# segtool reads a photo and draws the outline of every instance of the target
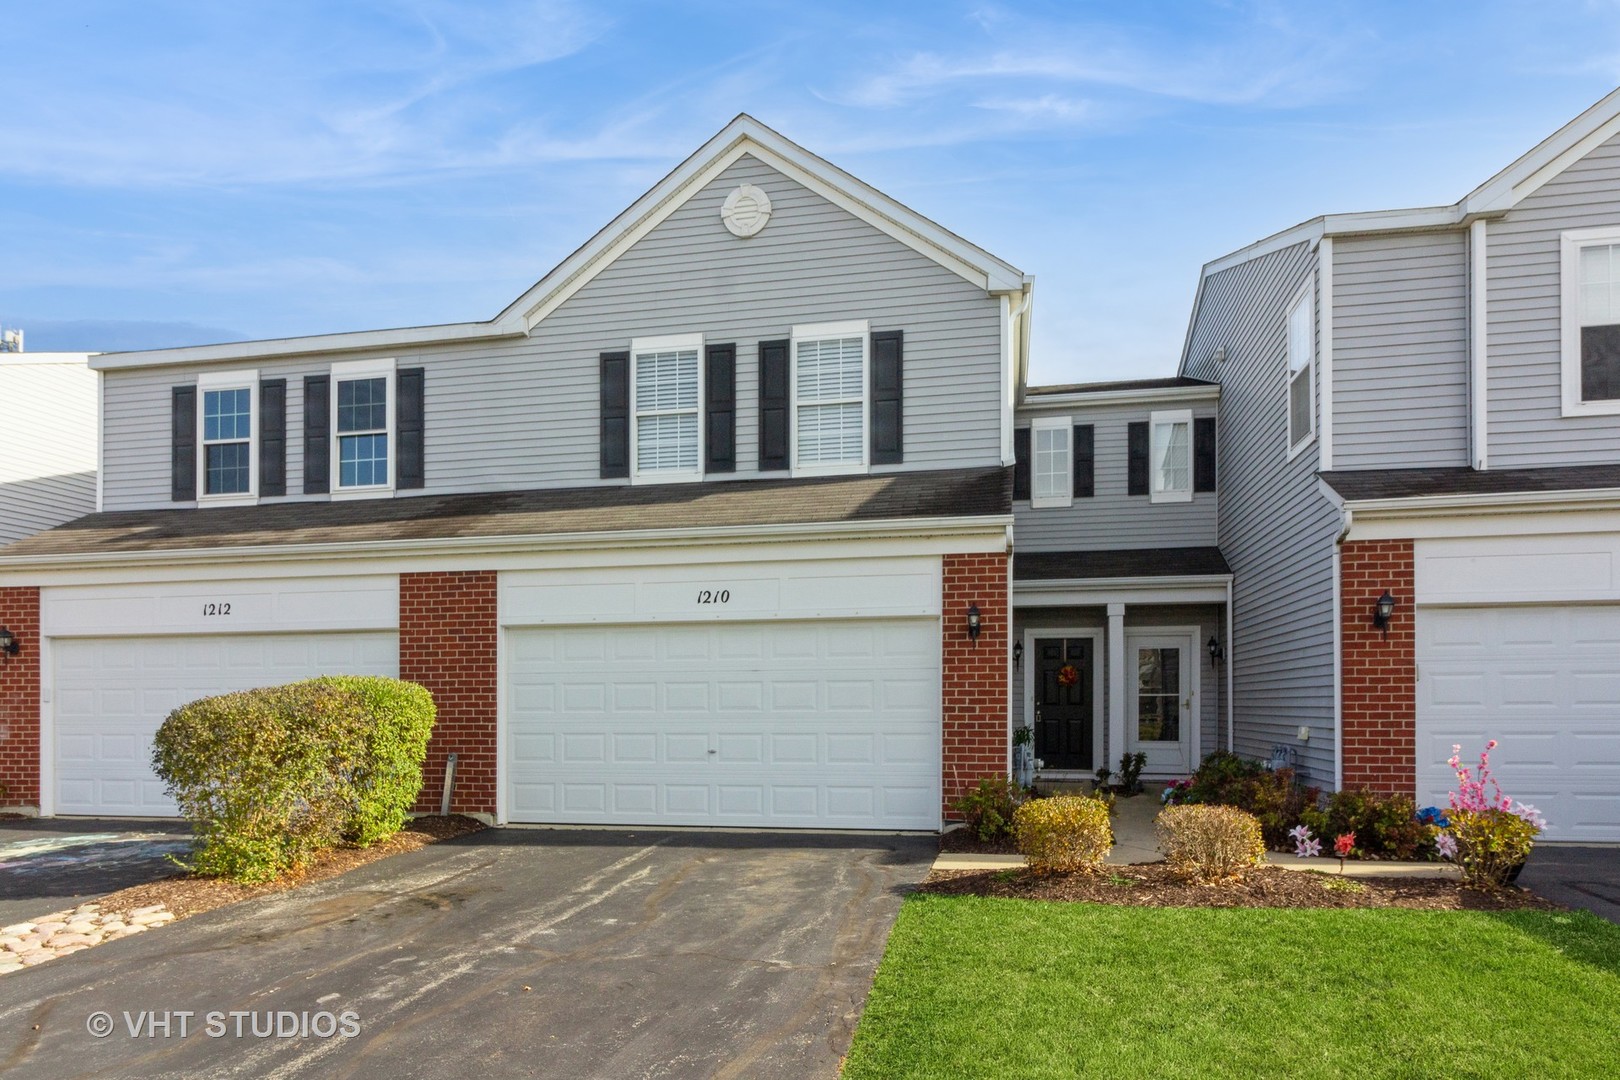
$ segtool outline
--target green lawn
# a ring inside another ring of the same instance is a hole
[[[903,904],[847,1061],[845,1078],[1112,1077],[1620,1077],[1620,928],[1583,913],[1499,913],[1390,910],[1164,909],[917,895]]]

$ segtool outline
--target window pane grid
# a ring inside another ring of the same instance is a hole
[[[1153,434],[1156,489],[1161,492],[1177,493],[1191,491],[1190,424],[1184,421],[1172,423],[1162,423],[1155,425]]]
[[[251,490],[252,393],[248,387],[212,390],[203,392],[204,494],[248,494]]]
[[[1034,451],[1032,495],[1036,498],[1060,498],[1067,494],[1069,486],[1069,431],[1066,427],[1048,428],[1033,429]]]
[[[341,433],[374,432],[387,430],[387,378],[378,377],[338,382],[337,430]]]
[[[208,445],[205,450],[205,493],[210,494],[247,494],[250,490],[250,444],[246,442],[231,442]]]
[[[699,470],[699,353],[694,348],[637,353],[635,374],[636,462],[638,472],[695,472]]]
[[[864,460],[864,337],[847,337],[797,341],[795,347],[795,376],[797,460],[800,465],[858,464]]]
[[[339,439],[339,483],[341,487],[357,487],[383,485],[388,483],[388,440],[386,434],[343,435]]]

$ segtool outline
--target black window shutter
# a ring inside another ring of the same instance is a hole
[[[260,381],[259,392],[259,495],[263,497],[284,496],[286,492],[286,379],[266,379]]]
[[[903,462],[903,330],[874,332],[871,336],[871,464],[897,464]]]
[[[400,369],[396,376],[396,427],[397,449],[395,483],[396,489],[422,489],[425,485],[425,410],[424,405],[425,369],[421,368]]]
[[[600,477],[604,479],[628,477],[630,472],[629,449],[629,352],[600,353]]]
[[[1073,444],[1073,497],[1093,498],[1095,492],[1095,471],[1094,426],[1089,424],[1074,426],[1072,434]]]
[[[330,417],[329,412],[330,377],[326,375],[305,376],[303,417],[304,433],[303,463],[304,467],[304,493],[309,494],[321,494],[330,492]]]
[[[1129,423],[1128,430],[1127,462],[1128,468],[1128,495],[1149,495],[1149,425],[1146,421]]]
[[[171,497],[172,501],[193,501],[197,495],[197,388],[193,386],[175,386],[172,392]]]
[[[790,340],[783,339],[759,342],[759,467],[761,471],[784,470],[790,468],[789,453],[789,416]]]
[[[1194,492],[1216,492],[1216,421],[1214,417],[1194,419]]]
[[[736,443],[735,428],[736,406],[736,347],[734,343],[707,345],[705,378],[706,444],[704,469],[706,473],[730,473],[736,470]]]
[[[1013,488],[1013,499],[1018,500],[1028,500],[1031,496],[1031,433],[1029,428],[1019,428],[1014,431],[1014,448],[1015,458]]]

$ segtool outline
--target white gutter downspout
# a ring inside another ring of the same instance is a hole
[[[1002,404],[1001,433],[1003,466],[1015,464],[1014,443],[1014,415],[1024,364],[1019,361],[1027,355],[1029,322],[1026,317],[1033,300],[1033,280],[1027,278],[1020,302],[1014,307],[1012,294],[1003,294],[1002,319],[1003,360],[1005,367],[1001,386]]]
[[[1338,506],[1341,517],[1341,528],[1333,546],[1332,569],[1333,625],[1332,630],[1333,652],[1333,718],[1334,791],[1341,790],[1343,785],[1343,720],[1342,716],[1343,698],[1341,559],[1342,545],[1353,527],[1353,511],[1341,501]]]
[[[1469,226],[1469,295],[1468,322],[1470,454],[1472,468],[1482,471],[1488,469],[1488,422],[1487,307],[1488,292],[1487,273],[1487,221],[1478,218]]]
[[[1227,752],[1234,752],[1235,738],[1234,650],[1233,630],[1234,626],[1233,601],[1234,593],[1233,581],[1229,578],[1226,584],[1226,647],[1225,651],[1226,673],[1227,723]]]

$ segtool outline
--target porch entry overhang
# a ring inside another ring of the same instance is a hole
[[[1204,626],[1129,617],[1134,611],[1211,605],[1220,607],[1219,711],[1226,717],[1226,742],[1231,743],[1232,692],[1231,605],[1233,575],[1216,548],[1115,552],[1014,553],[1013,609],[1031,616],[1019,635],[1024,710],[1013,724],[1032,726],[1044,772],[1089,772],[1103,765],[1117,769],[1119,755],[1141,751],[1148,758],[1144,774],[1166,776],[1188,773],[1207,750],[1201,736],[1201,675],[1207,651]],[[1094,620],[1065,625],[1060,609],[1090,609]],[[1094,618],[1103,611],[1107,616],[1100,626]],[[1090,576],[1097,570],[1125,572]]]

